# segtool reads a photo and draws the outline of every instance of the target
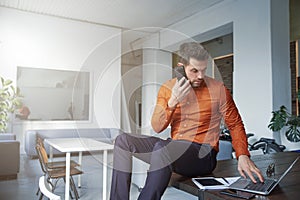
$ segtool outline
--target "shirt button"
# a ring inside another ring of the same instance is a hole
[[[189,105],[190,103],[188,100],[187,104]]]
[[[188,118],[188,115],[185,115],[186,118]]]
[[[184,124],[184,127],[187,127],[187,124]]]
[[[179,137],[182,137],[184,135],[180,134],[179,133]]]

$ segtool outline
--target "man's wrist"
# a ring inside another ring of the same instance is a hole
[[[175,108],[178,103],[178,102],[177,98],[172,96],[169,100],[168,103],[168,107],[171,109],[175,109]]]
[[[250,155],[244,154],[240,154],[239,156],[238,154],[237,160],[241,157],[245,157],[250,158]]]

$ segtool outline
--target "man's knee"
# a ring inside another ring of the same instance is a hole
[[[156,142],[154,146],[153,151],[162,150],[164,149],[162,148],[166,148],[166,147],[169,142],[168,140],[161,140],[157,142]]]
[[[128,134],[124,133],[121,134],[116,137],[114,145],[118,147],[124,148],[124,147],[128,146],[128,139],[127,141]]]

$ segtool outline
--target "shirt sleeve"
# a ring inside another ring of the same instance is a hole
[[[248,150],[248,144],[245,129],[240,115],[231,95],[228,89],[223,85],[222,89],[221,90],[221,95],[220,110],[222,114],[226,124],[227,125],[231,135],[232,139],[232,144],[234,149],[236,153],[236,155],[237,159],[240,155],[245,155],[250,156],[250,154]]]
[[[162,131],[167,128],[171,121],[175,108],[172,109],[168,107],[168,101],[170,98],[172,93],[171,89],[164,84],[160,89],[158,93],[156,105],[153,113],[151,122],[153,130],[158,133]]]

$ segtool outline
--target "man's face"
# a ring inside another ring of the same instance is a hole
[[[200,87],[201,83],[202,83],[205,76],[208,61],[206,60],[197,60],[193,58],[190,58],[189,63],[189,64],[185,66],[185,71],[188,78],[193,88],[194,87]]]

